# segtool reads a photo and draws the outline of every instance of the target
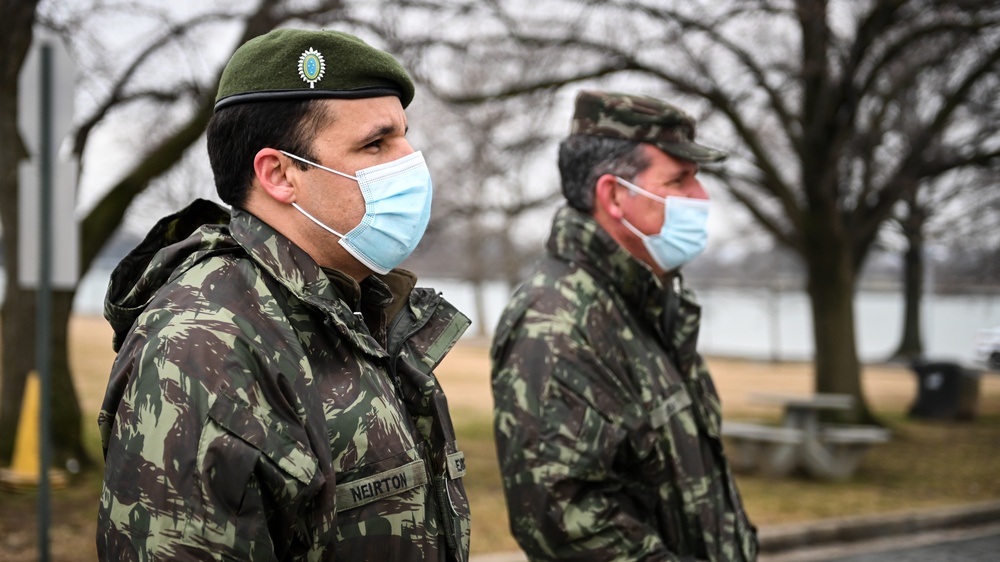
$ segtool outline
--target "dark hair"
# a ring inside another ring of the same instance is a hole
[[[242,208],[245,204],[254,175],[253,160],[258,151],[268,147],[287,151],[309,160],[316,160],[312,150],[312,141],[321,128],[329,124],[330,116],[324,105],[314,99],[301,101],[274,101],[243,103],[223,108],[215,113],[208,124],[207,133],[207,148],[218,195],[226,204]],[[304,169],[307,165],[295,162]]]
[[[593,210],[596,179],[605,174],[613,174],[630,181],[649,166],[649,160],[641,149],[641,142],[632,140],[617,139],[587,135],[573,135],[560,142],[558,162],[561,177],[563,194],[570,206],[583,212],[589,213]]]

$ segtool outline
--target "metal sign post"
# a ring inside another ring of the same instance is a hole
[[[78,252],[75,213],[75,167],[58,160],[59,145],[70,128],[72,109],[73,71],[69,58],[58,39],[36,34],[34,43],[22,70],[19,86],[19,128],[31,155],[30,160],[19,167],[19,207],[21,227],[19,231],[19,283],[26,287],[36,287],[37,308],[36,321],[36,366],[40,385],[39,430],[39,449],[40,463],[38,508],[39,559],[44,562],[49,560],[51,436],[51,337],[52,287],[75,287],[78,270]],[[60,235],[59,245],[62,264],[54,269],[55,236]],[[57,190],[61,196],[53,198]]]
[[[50,560],[48,539],[50,496],[48,473],[51,465],[51,369],[49,348],[51,343],[51,250],[52,246],[51,231],[52,155],[52,47],[45,43],[40,49],[40,92],[41,104],[40,121],[41,125],[39,158],[40,184],[40,199],[39,233],[41,256],[39,266],[39,284],[37,292],[37,321],[36,365],[41,381],[40,428],[39,544],[40,561]]]

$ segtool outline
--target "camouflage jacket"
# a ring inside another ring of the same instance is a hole
[[[532,277],[519,287],[500,320],[492,347],[495,433],[512,532],[531,560],[692,560],[735,561],[756,559],[756,532],[748,520],[723,452],[720,437],[721,405],[703,360],[695,350],[701,310],[677,277],[664,285],[645,265],[630,256],[591,217],[565,207],[556,216],[546,253]]]
[[[162,221],[113,273],[104,310],[115,331],[116,357],[99,419],[106,464],[96,537],[101,560],[286,560],[411,561],[468,559],[469,509],[463,483],[464,457],[458,450],[445,399],[432,371],[470,322],[432,289],[413,289],[413,274],[398,270],[357,283],[337,272],[322,269],[305,253],[256,217],[238,210],[231,216],[214,204],[202,201]]]

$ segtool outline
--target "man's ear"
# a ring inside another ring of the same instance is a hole
[[[295,166],[291,159],[285,156],[281,152],[271,148],[263,148],[254,156],[254,169],[256,180],[266,193],[273,199],[281,203],[289,204],[295,201],[295,184],[293,180],[294,171],[292,171]]]
[[[616,220],[620,220],[623,216],[623,211],[620,204],[620,198],[622,194],[614,175],[610,174],[604,174],[598,178],[595,187],[595,198],[594,200],[595,212],[600,212]]]

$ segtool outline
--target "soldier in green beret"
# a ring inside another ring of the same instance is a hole
[[[720,402],[705,363],[696,350],[700,308],[682,281],[680,267],[703,251],[709,197],[696,175],[700,164],[721,161],[726,153],[695,143],[695,121],[683,111],[653,98],[586,90],[578,94],[570,136],[560,144],[559,165],[566,205],[556,213],[545,254],[532,275],[517,290],[499,322],[492,346],[495,437],[512,532],[530,560],[619,561],[689,560],[750,561],[757,557],[757,535],[745,512],[722,447]]]
[[[230,209],[202,200],[162,220],[113,272],[104,311],[115,332],[115,360],[99,419],[106,463],[96,538],[101,560],[230,560],[461,561],[469,556],[469,508],[463,482],[465,465],[434,369],[470,323],[434,290],[416,287],[415,275],[397,267],[414,249],[429,223],[432,183],[422,155],[408,144],[405,109],[414,96],[414,85],[396,59],[350,35],[331,31],[277,30],[239,47],[224,70],[206,140],[218,194]]]

